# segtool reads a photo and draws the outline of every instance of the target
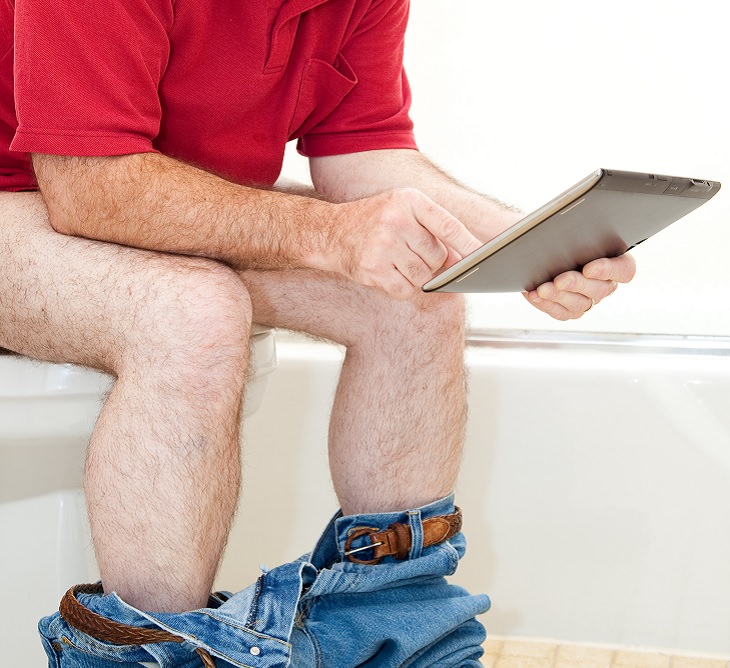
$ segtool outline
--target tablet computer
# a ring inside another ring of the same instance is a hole
[[[566,271],[580,268],[594,259],[621,255],[695,209],[714,196],[720,188],[720,182],[681,177],[603,169],[599,169],[432,279],[423,286],[423,290],[469,293],[528,291]]]

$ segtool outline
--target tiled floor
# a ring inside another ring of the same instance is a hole
[[[485,646],[485,655],[482,660],[485,668],[730,668],[730,658],[707,658],[647,651],[641,651],[575,644],[554,644],[549,642],[506,638],[487,639]]]

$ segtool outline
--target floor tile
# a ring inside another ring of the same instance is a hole
[[[682,657],[676,656],[672,658],[671,664],[671,668],[730,668],[730,661],[713,659],[707,659],[691,657]]]
[[[527,658],[543,659],[551,661],[555,656],[557,649],[557,645],[538,641],[524,641],[513,639],[504,639],[500,656],[520,657]]]
[[[496,656],[500,654],[502,650],[503,644],[503,640],[496,638],[488,638],[483,646],[486,655],[492,655]]]
[[[496,655],[485,654],[481,659],[481,661],[483,668],[496,668],[497,661],[499,660],[499,657]]]
[[[552,668],[553,663],[551,659],[536,658],[520,656],[500,656],[496,662],[494,668]]]
[[[665,654],[661,654],[645,652],[621,651],[616,651],[611,668],[670,668],[670,656]]]
[[[560,645],[557,650],[555,663],[553,668],[612,668],[612,659],[614,654],[614,650],[605,648],[577,645]]]
[[[716,659],[682,656],[672,656],[665,652],[643,651],[567,643],[561,644],[543,640],[503,637],[492,637],[484,644],[485,654],[482,660],[484,668],[730,668],[730,659]]]

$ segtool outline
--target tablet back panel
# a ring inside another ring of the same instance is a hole
[[[695,179],[610,170],[600,170],[564,193],[425,285],[424,291],[437,290],[455,292],[505,292],[530,290],[570,269],[578,269],[593,259],[620,255],[692,211],[713,196],[720,188],[720,183]]]

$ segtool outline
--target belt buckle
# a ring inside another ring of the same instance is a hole
[[[373,565],[377,564],[381,561],[382,557],[375,557],[372,559],[362,559],[354,555],[368,550],[372,550],[384,544],[382,541],[378,542],[372,542],[372,536],[381,530],[376,527],[362,527],[357,529],[351,529],[348,533],[344,548],[344,555],[353,563],[365,565]],[[351,547],[353,541],[364,536],[371,536],[371,544],[355,548]]]

